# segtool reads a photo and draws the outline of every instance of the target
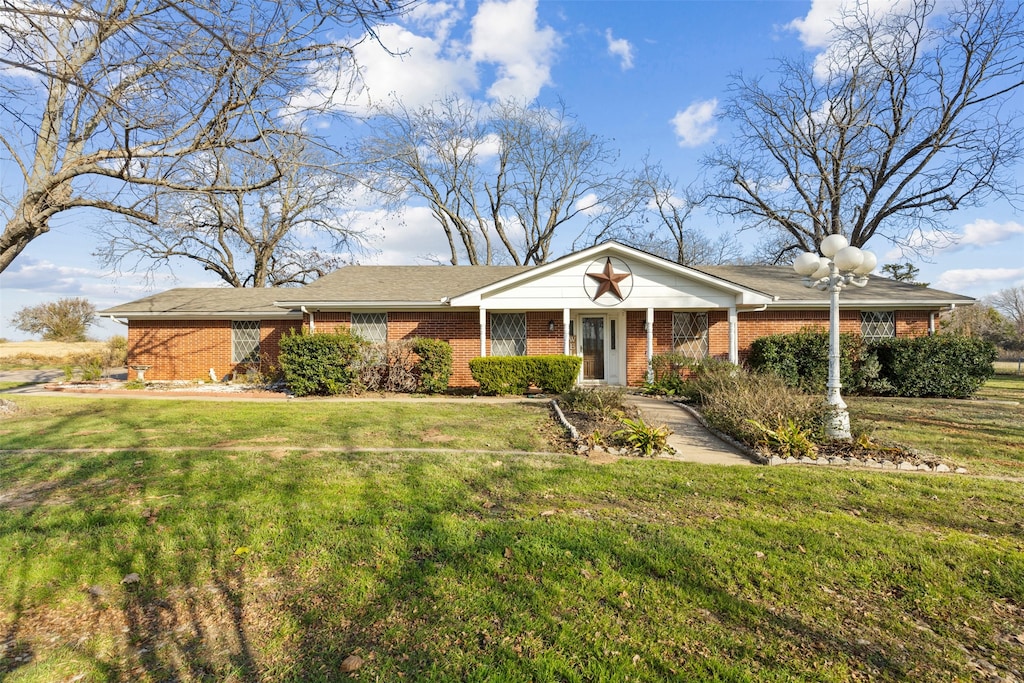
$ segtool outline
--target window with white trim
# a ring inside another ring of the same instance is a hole
[[[896,333],[895,318],[894,311],[861,311],[861,334],[864,340],[870,341],[895,337]]]
[[[491,356],[519,356],[526,355],[526,313],[490,313]]]
[[[387,313],[352,313],[351,318],[351,327],[352,333],[374,344],[383,344],[387,342]]]
[[[688,312],[673,312],[672,339],[673,351],[694,359],[705,359],[709,353],[708,326],[708,313]]]
[[[232,363],[251,363],[260,361],[260,320],[243,320],[241,321],[232,321]]]

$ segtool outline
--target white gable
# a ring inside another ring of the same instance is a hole
[[[742,304],[759,305],[770,302],[771,298],[762,294],[615,243],[609,243],[580,252],[451,300],[453,306],[481,306],[490,310],[607,309],[611,310],[655,308],[664,309],[723,309]],[[609,261],[623,297],[621,301],[610,291],[594,299],[602,281],[600,277]]]

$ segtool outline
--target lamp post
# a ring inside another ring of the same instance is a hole
[[[878,262],[876,256],[871,252],[849,245],[848,240],[841,235],[836,234],[826,237],[820,244],[821,257],[811,252],[801,253],[793,263],[794,270],[804,277],[804,286],[830,291],[829,345],[829,368],[826,401],[830,409],[830,414],[825,434],[831,439],[851,439],[849,415],[846,404],[841,397],[839,310],[839,294],[842,288],[852,285],[860,288],[867,284],[869,274]]]

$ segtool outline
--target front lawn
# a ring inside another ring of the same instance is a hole
[[[1024,376],[996,375],[970,400],[942,399],[914,399],[871,397],[853,397],[847,399],[855,431],[862,431],[874,437],[908,445],[931,452],[945,460],[965,467],[973,473],[993,474],[1014,477],[1024,477]]]
[[[345,431],[374,429],[377,444],[433,443],[443,409],[462,443],[507,449],[548,424],[543,407],[422,402],[266,404],[17,398],[25,412],[0,422],[5,447],[124,444],[112,453],[6,453],[0,457],[0,673],[4,681],[338,680],[349,655],[361,657],[356,680],[521,681],[721,681],[978,680],[994,672],[1020,677],[1024,664],[1024,500],[1020,483],[965,477],[808,467],[731,468],[642,459],[596,464],[573,455],[451,452],[351,453],[316,451],[313,446],[361,441]],[[147,450],[123,430],[170,448],[208,444],[225,450]],[[396,413],[365,415],[383,405]],[[283,433],[300,443],[273,442]]]
[[[177,399],[169,400],[13,396],[21,409],[16,419],[1,422],[3,448],[107,448],[126,449],[179,447],[200,448],[244,448],[248,446],[302,448],[448,448],[452,449],[550,451],[559,432],[550,419],[545,402],[490,403],[473,399],[441,401],[406,399],[346,402],[310,401],[229,401],[211,402]]]

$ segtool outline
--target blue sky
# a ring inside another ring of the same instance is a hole
[[[401,23],[381,27],[379,36],[402,57],[392,56],[366,42],[356,52],[364,73],[363,90],[341,106],[356,112],[395,93],[410,105],[424,104],[448,91],[485,101],[505,94],[549,104],[561,99],[591,132],[612,139],[624,166],[636,165],[646,153],[684,182],[697,176],[700,158],[716,143],[728,142],[728,124],[715,118],[726,98],[730,74],[768,74],[773,56],[817,53],[839,0],[753,2],[537,0],[490,0],[483,2],[427,2]],[[50,233],[34,241],[0,278],[0,336],[15,339],[26,336],[11,327],[9,319],[21,307],[66,296],[85,296],[101,308],[175,286],[218,285],[217,280],[186,264],[152,275],[105,272],[91,255],[98,245],[90,229],[101,217],[85,212],[58,217]],[[938,288],[979,297],[1006,287],[1024,285],[1024,220],[1008,203],[998,203],[946,216],[946,228],[960,239],[926,257],[913,257],[923,280]],[[419,263],[430,253],[444,253],[443,236],[424,209],[412,207],[399,219],[366,205],[361,220],[375,236],[363,263]],[[733,228],[703,214],[692,223],[710,235]],[[868,244],[883,263],[907,260],[882,242]],[[124,332],[124,327],[108,321],[90,331],[98,338]],[[324,134],[340,140],[359,126],[334,124]],[[567,233],[556,244],[565,252],[576,235]],[[741,238],[752,245],[758,236],[745,232]],[[1014,108],[1024,109],[1019,95]]]

